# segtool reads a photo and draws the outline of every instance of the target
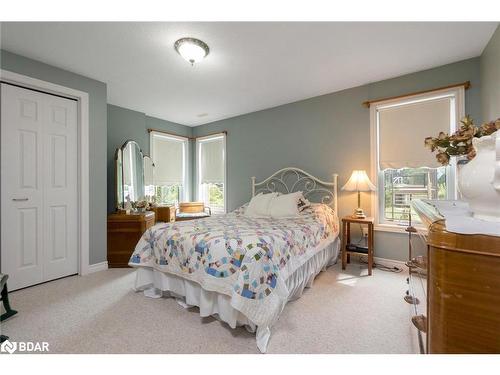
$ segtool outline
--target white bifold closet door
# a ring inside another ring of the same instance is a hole
[[[77,101],[2,83],[1,90],[1,272],[9,274],[9,289],[13,290],[65,276],[78,273],[78,234],[77,135]]]

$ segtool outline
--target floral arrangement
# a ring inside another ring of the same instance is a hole
[[[157,207],[157,197],[153,195],[151,196],[147,196],[146,199],[147,199],[149,203],[149,207],[152,208]]]
[[[135,202],[132,202],[132,206],[134,210],[140,211],[144,211],[148,208],[149,204],[146,200],[139,200]]]
[[[459,130],[451,135],[441,132],[439,134],[437,138],[429,137],[425,138],[425,146],[430,148],[431,152],[437,152],[436,157],[437,161],[442,165],[448,165],[451,156],[466,156],[469,161],[475,157],[476,153],[472,144],[472,139],[490,135],[500,129],[500,118],[495,121],[491,121],[480,126],[475,126],[472,119],[468,115],[460,121],[461,123]]]

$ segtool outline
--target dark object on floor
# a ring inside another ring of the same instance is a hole
[[[1,296],[0,300],[3,304],[4,308],[6,312],[0,316],[0,321],[3,321],[16,314],[17,314],[17,311],[13,310],[10,306],[8,295],[7,283],[8,275],[0,273],[0,284]],[[3,340],[5,336],[3,336],[2,339]]]
[[[361,246],[352,244],[348,244],[347,247],[348,250],[354,252],[364,254],[368,254],[369,249],[368,248],[368,247]]]

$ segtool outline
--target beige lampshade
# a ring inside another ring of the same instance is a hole
[[[342,190],[349,191],[375,191],[376,188],[371,182],[367,175],[365,170],[354,170],[351,176],[347,182],[342,188]]]

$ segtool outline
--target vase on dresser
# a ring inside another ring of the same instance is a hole
[[[500,222],[500,132],[498,131],[488,136],[484,136],[480,138],[473,138],[473,145],[477,155],[469,162],[458,167],[458,187],[463,199],[467,201],[474,217],[480,219]]]

